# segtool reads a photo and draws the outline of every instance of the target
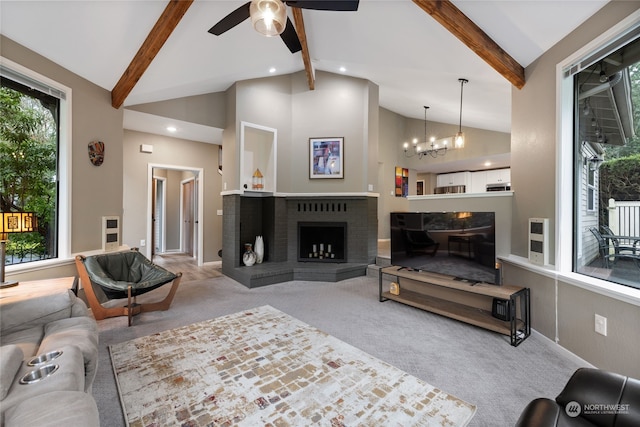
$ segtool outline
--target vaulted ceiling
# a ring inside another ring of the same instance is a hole
[[[211,35],[206,30],[244,2],[238,1],[211,0],[181,1],[169,6],[167,1],[151,0],[93,1],[19,1],[3,0],[0,4],[0,30],[2,34],[113,93],[115,104],[132,105],[226,90],[234,81],[313,69],[365,78],[380,86],[380,106],[407,117],[422,118],[424,104],[430,106],[429,120],[457,124],[460,104],[459,78],[470,79],[464,90],[463,126],[510,132],[510,101],[512,88],[523,86],[517,75],[518,66],[525,67],[605,5],[605,0],[558,0],[552,1],[502,0],[494,1],[456,0],[452,2],[419,0],[361,0],[357,12],[335,12],[287,8],[289,16],[298,26],[303,22],[308,59],[303,51],[292,55],[279,38],[265,38],[252,29],[248,20],[220,36]],[[313,86],[313,73],[308,76]],[[172,32],[163,30],[175,26]]]

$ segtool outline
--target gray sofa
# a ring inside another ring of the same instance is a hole
[[[69,290],[46,295],[15,299],[2,299],[0,310],[0,422],[2,426],[100,426],[97,407],[91,393],[92,386],[96,375],[98,356],[98,333],[96,321],[91,317],[85,303]],[[42,360],[46,354],[59,355],[51,360]]]

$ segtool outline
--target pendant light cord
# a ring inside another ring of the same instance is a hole
[[[462,116],[463,93],[463,87],[465,83],[468,83],[468,80],[463,78],[460,78],[459,80],[461,84],[460,106],[459,125],[459,132],[462,132],[461,128]]]
[[[426,146],[427,144],[427,109],[431,108],[427,106],[424,106],[424,141]]]

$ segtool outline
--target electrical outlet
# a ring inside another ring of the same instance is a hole
[[[607,318],[603,316],[596,314],[595,315],[595,332],[596,332],[604,336],[607,336]]]
[[[146,240],[142,239],[141,241],[140,239],[140,247],[142,247],[146,246]]]

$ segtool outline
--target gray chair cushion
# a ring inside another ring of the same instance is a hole
[[[154,264],[138,251],[126,251],[86,257],[83,262],[92,283],[101,287],[108,298],[122,298],[126,296],[128,287],[132,286],[132,295],[139,295],[150,291],[173,280],[177,277],[174,273]]]

